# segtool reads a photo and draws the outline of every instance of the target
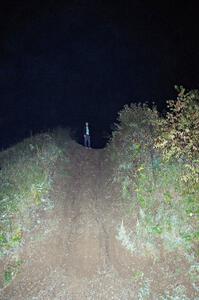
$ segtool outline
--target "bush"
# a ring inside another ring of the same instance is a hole
[[[123,196],[125,197],[131,198],[135,185],[136,176],[140,169],[142,169],[144,164],[147,163],[150,165],[151,175],[155,183],[155,170],[159,159],[157,154],[155,154],[153,147],[154,141],[158,134],[157,128],[158,117],[158,113],[155,107],[151,109],[146,104],[142,105],[131,104],[131,106],[125,105],[123,110],[119,113],[118,122],[115,126],[115,130],[109,143],[109,151],[114,170],[114,180],[122,185]]]
[[[165,118],[160,119],[159,124],[160,134],[157,139],[155,145],[156,148],[161,150],[163,157],[165,161],[169,161],[179,159],[185,163],[183,172],[182,179],[190,188],[194,190],[198,189],[199,185],[199,91],[197,90],[186,91],[182,86],[176,87],[178,94],[177,100],[168,100],[168,111]]]
[[[139,105],[132,104],[126,107],[119,113],[118,124],[115,125],[115,129],[109,144],[109,154],[112,161],[114,174],[113,181],[120,185],[121,195],[124,199],[129,199],[132,203],[134,219],[137,219],[137,225],[133,232],[125,228],[124,223],[118,228],[118,238],[127,249],[139,255],[151,255],[157,258],[159,251],[161,247],[170,252],[175,251],[184,252],[189,258],[193,254],[198,242],[198,233],[197,222],[199,191],[196,185],[191,189],[185,189],[182,179],[188,164],[193,165],[192,163],[197,157],[196,153],[191,157],[189,151],[185,162],[185,151],[182,156],[175,155],[172,149],[172,159],[165,159],[165,152],[162,153],[161,147],[157,147],[157,140],[159,144],[162,136],[166,140],[167,129],[165,119],[160,117],[155,108],[150,108],[146,105]],[[194,145],[196,146],[197,139],[195,139],[196,132],[196,126],[192,124],[195,129],[194,140]],[[191,112],[192,108],[186,110]],[[191,146],[186,148],[190,150]]]

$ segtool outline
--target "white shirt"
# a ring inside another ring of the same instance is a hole
[[[89,128],[87,124],[86,127],[86,135],[89,135]]]

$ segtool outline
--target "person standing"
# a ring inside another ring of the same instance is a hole
[[[84,146],[87,148],[91,148],[91,147],[90,132],[88,122],[85,123],[84,134]]]

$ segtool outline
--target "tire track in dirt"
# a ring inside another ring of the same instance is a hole
[[[72,181],[77,182],[79,192],[78,199],[75,210],[79,210],[79,215],[76,215],[75,221],[72,226],[69,241],[70,246],[73,258],[75,261],[75,256],[80,258],[79,262],[78,275],[82,276],[82,275],[90,277],[100,271],[101,267],[101,261],[104,256],[104,233],[101,228],[101,224],[98,217],[99,212],[96,212],[96,203],[98,200],[98,179],[100,175],[99,160],[99,151],[91,150],[87,150],[82,153],[82,148],[81,151],[76,158],[76,162],[72,165],[78,164],[76,169],[79,167],[78,176]],[[79,253],[78,249],[81,249],[81,253]]]
[[[109,241],[109,237],[103,217],[104,211],[100,205],[100,201],[102,205],[102,201],[104,202],[105,181],[106,176],[105,175],[103,161],[104,161],[103,156],[103,150],[102,150],[98,152],[98,155],[96,163],[95,165],[96,167],[95,175],[96,173],[95,183],[95,187],[93,191],[94,195],[94,209],[95,219],[100,229],[101,235],[101,241],[103,252],[104,261],[103,262],[103,267],[105,270],[109,269],[110,265]]]

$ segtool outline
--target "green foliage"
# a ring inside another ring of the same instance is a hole
[[[36,210],[40,208],[45,209],[53,207],[52,200],[49,199],[49,193],[53,182],[52,177],[54,167],[58,158],[64,157],[62,148],[57,145],[56,138],[56,133],[51,134],[42,134],[25,140],[21,143],[5,151],[0,153],[1,166],[0,175],[0,256],[20,244],[23,239],[23,232],[27,230]]]
[[[198,171],[198,153],[196,149],[199,138],[198,125],[199,118],[197,109],[198,91],[187,93],[183,90],[179,96],[178,103],[170,103],[173,110],[164,118],[160,117],[155,108],[151,109],[146,105],[136,105],[126,106],[119,114],[118,123],[109,144],[108,152],[113,164],[113,181],[119,185],[122,197],[131,201],[133,218],[138,221],[133,232],[124,226],[125,219],[118,228],[117,238],[126,249],[137,255],[150,256],[157,261],[163,248],[165,252],[183,253],[189,263],[195,265],[197,253],[198,237],[199,190],[198,179],[194,178]],[[188,300],[182,290],[177,290],[172,294],[165,295],[165,299],[179,299],[180,295]],[[148,296],[147,288],[140,291],[139,297]],[[188,141],[191,143],[186,146],[182,141]],[[189,113],[185,117],[185,111]],[[194,117],[191,115],[195,111]],[[172,137],[174,131],[176,135]],[[193,285],[195,283],[190,279]],[[183,106],[181,104],[183,98]]]
[[[13,263],[8,266],[4,273],[4,283],[6,286],[10,284],[11,283],[13,279],[19,271],[19,269],[22,263],[22,260],[15,260]]]
[[[189,158],[191,159],[198,158],[199,144],[199,138],[198,140],[199,132],[199,90],[193,90],[188,92],[182,87],[176,87],[179,93],[176,101],[172,100],[167,101],[168,103],[169,112],[167,113],[166,118],[160,120],[160,129],[161,133],[157,141],[157,147],[162,148],[165,158],[170,159],[171,157],[178,158]]]
[[[144,276],[144,273],[140,271],[135,271],[132,276],[133,283],[134,282],[138,282],[142,280]]]
[[[125,105],[123,110],[119,113],[118,124],[115,124],[116,129],[113,133],[111,140],[110,140],[108,149],[115,170],[114,175],[114,180],[122,185],[123,195],[125,199],[127,195],[130,200],[133,192],[132,180],[134,182],[136,177],[136,173],[141,170],[141,169],[146,162],[150,163],[153,180],[155,180],[154,171],[156,167],[155,162],[158,162],[158,157],[154,158],[154,151],[153,147],[154,141],[158,134],[157,128],[158,114],[155,107],[149,108],[146,104],[142,105],[131,104],[130,106]]]
[[[180,87],[176,87],[178,94],[177,100],[168,100],[168,108],[169,110],[165,118],[160,119],[159,124],[160,133],[157,139],[155,144],[156,148],[161,150],[163,154],[164,159],[168,161],[172,159],[181,159],[185,162],[184,167],[184,171],[182,175],[182,179],[188,186],[194,190],[199,187],[199,91],[197,90],[186,91],[181,85]]]
[[[7,286],[12,280],[14,275],[14,274],[13,270],[10,268],[6,270],[4,274],[4,281]]]

